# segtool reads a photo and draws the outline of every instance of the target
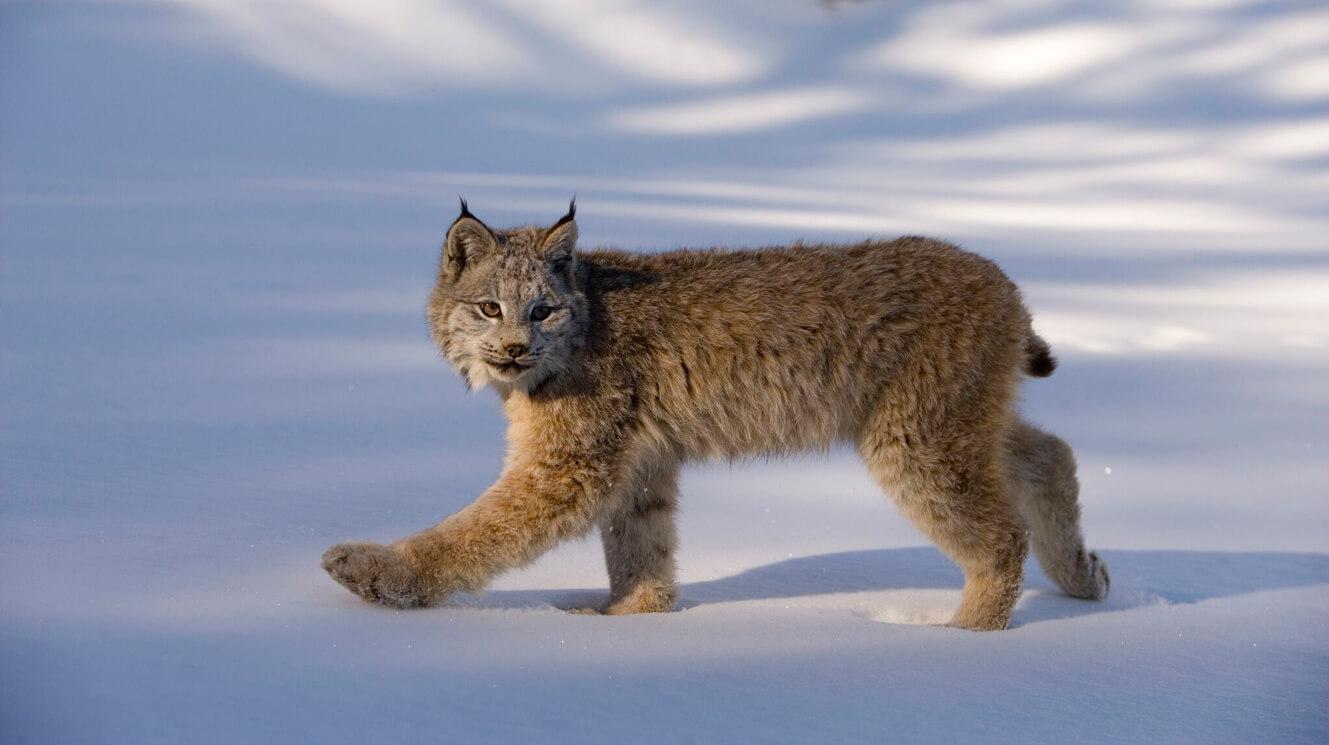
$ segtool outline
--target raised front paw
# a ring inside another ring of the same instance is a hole
[[[421,584],[415,571],[400,554],[388,546],[369,543],[346,543],[334,546],[325,552],[322,558],[322,566],[332,578],[351,591],[368,601],[395,608],[408,608],[430,605],[430,599]]]

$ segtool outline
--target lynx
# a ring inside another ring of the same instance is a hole
[[[430,529],[388,545],[349,542],[327,550],[321,564],[335,580],[368,601],[398,608],[434,605],[457,591],[479,591],[497,574],[529,562],[558,543],[599,527],[610,581],[603,614],[663,612],[674,607],[677,487],[680,466],[691,461],[825,450],[838,442],[852,443],[881,487],[965,574],[961,603],[950,625],[980,631],[1006,628],[1023,585],[1023,563],[1031,545],[1045,573],[1069,596],[1101,600],[1109,589],[1108,567],[1082,541],[1075,462],[1068,444],[1020,419],[1014,404],[1021,377],[1051,375],[1056,363],[1046,342],[1035,333],[1018,289],[994,263],[944,242],[916,237],[842,245],[802,245],[752,250],[679,250],[646,255],[606,249],[578,251],[575,201],[553,226],[494,230],[473,215],[464,202],[446,237],[427,315],[433,339],[469,386],[495,389],[509,421],[505,467],[496,482],[475,501]]]

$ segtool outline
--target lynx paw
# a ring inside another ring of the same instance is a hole
[[[613,601],[602,611],[606,615],[627,615],[643,613],[662,613],[671,611],[675,604],[677,593],[675,587],[671,584],[642,583],[625,596]]]
[[[1006,629],[1009,624],[1010,612],[1003,615],[995,614],[985,615],[966,611],[966,609],[962,608],[943,626],[947,627],[975,631],[997,631]]]
[[[570,609],[566,612],[578,615],[629,615],[645,613],[662,613],[669,612],[674,609],[677,593],[675,587],[671,584],[649,585],[643,584],[617,600],[611,599],[604,605],[593,607],[581,607]]]
[[[395,608],[407,608],[429,605],[429,599],[421,586],[416,573],[398,553],[388,546],[368,543],[345,543],[329,548],[322,557],[322,566],[332,578],[354,593],[368,601]]]
[[[1110,577],[1107,564],[1094,552],[1082,552],[1078,558],[1074,581],[1068,586],[1063,588],[1068,594],[1074,597],[1091,600],[1102,600],[1107,596],[1110,588]]]

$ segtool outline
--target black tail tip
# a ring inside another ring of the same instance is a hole
[[[1036,377],[1048,377],[1054,372],[1057,366],[1056,358],[1052,355],[1050,346],[1042,337],[1030,330],[1025,338],[1024,349],[1024,371],[1029,375]]]
[[[1036,377],[1048,377],[1054,372],[1057,366],[1057,361],[1047,348],[1036,350],[1027,357],[1026,362],[1026,372],[1030,375]]]

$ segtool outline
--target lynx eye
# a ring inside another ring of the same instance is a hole
[[[547,318],[553,311],[552,307],[540,305],[533,308],[530,313],[530,319],[537,321],[541,321]]]
[[[501,315],[501,308],[498,303],[490,301],[479,303],[480,310],[485,317],[496,318]]]

